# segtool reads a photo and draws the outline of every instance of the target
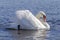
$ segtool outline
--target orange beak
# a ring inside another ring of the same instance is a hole
[[[44,22],[46,22],[46,17],[47,16],[43,15]]]

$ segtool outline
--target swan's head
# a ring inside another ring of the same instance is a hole
[[[42,11],[38,12],[42,15],[44,22],[46,22],[46,14]]]
[[[42,19],[45,23],[46,21],[46,14],[42,11],[40,11],[37,15],[36,17],[39,19]]]
[[[45,12],[42,11],[38,12],[42,15],[46,16]]]

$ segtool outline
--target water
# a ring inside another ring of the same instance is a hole
[[[0,40],[60,40],[60,0],[0,0]],[[27,9],[30,10],[35,16],[37,13],[37,12],[41,11],[41,10],[45,12],[47,16],[47,21],[51,27],[52,28],[48,31],[42,30],[35,31],[27,30],[19,30],[21,31],[13,30],[8,30],[4,28],[7,27],[11,26],[10,22],[11,23],[16,23],[15,20],[16,22],[15,15],[16,10],[20,10],[23,9]]]
[[[46,38],[46,34],[48,37],[47,32],[48,31],[42,30],[37,30],[39,31],[34,30],[36,31],[32,30],[34,31],[30,30],[19,30],[21,31],[15,30],[11,30],[3,29],[5,30],[0,30],[0,40],[44,40]]]

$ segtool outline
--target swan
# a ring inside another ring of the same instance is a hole
[[[35,16],[28,10],[20,10],[16,11],[17,23],[19,26],[20,24],[20,29],[34,29],[32,30],[44,29],[49,30],[50,29],[50,25],[46,22],[46,14],[42,11],[41,11]]]

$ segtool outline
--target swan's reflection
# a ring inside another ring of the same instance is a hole
[[[19,40],[45,40],[46,35],[47,31],[43,30],[34,31],[30,30],[21,30],[19,31],[15,30],[11,31],[10,29],[9,33],[13,36],[14,39]]]

